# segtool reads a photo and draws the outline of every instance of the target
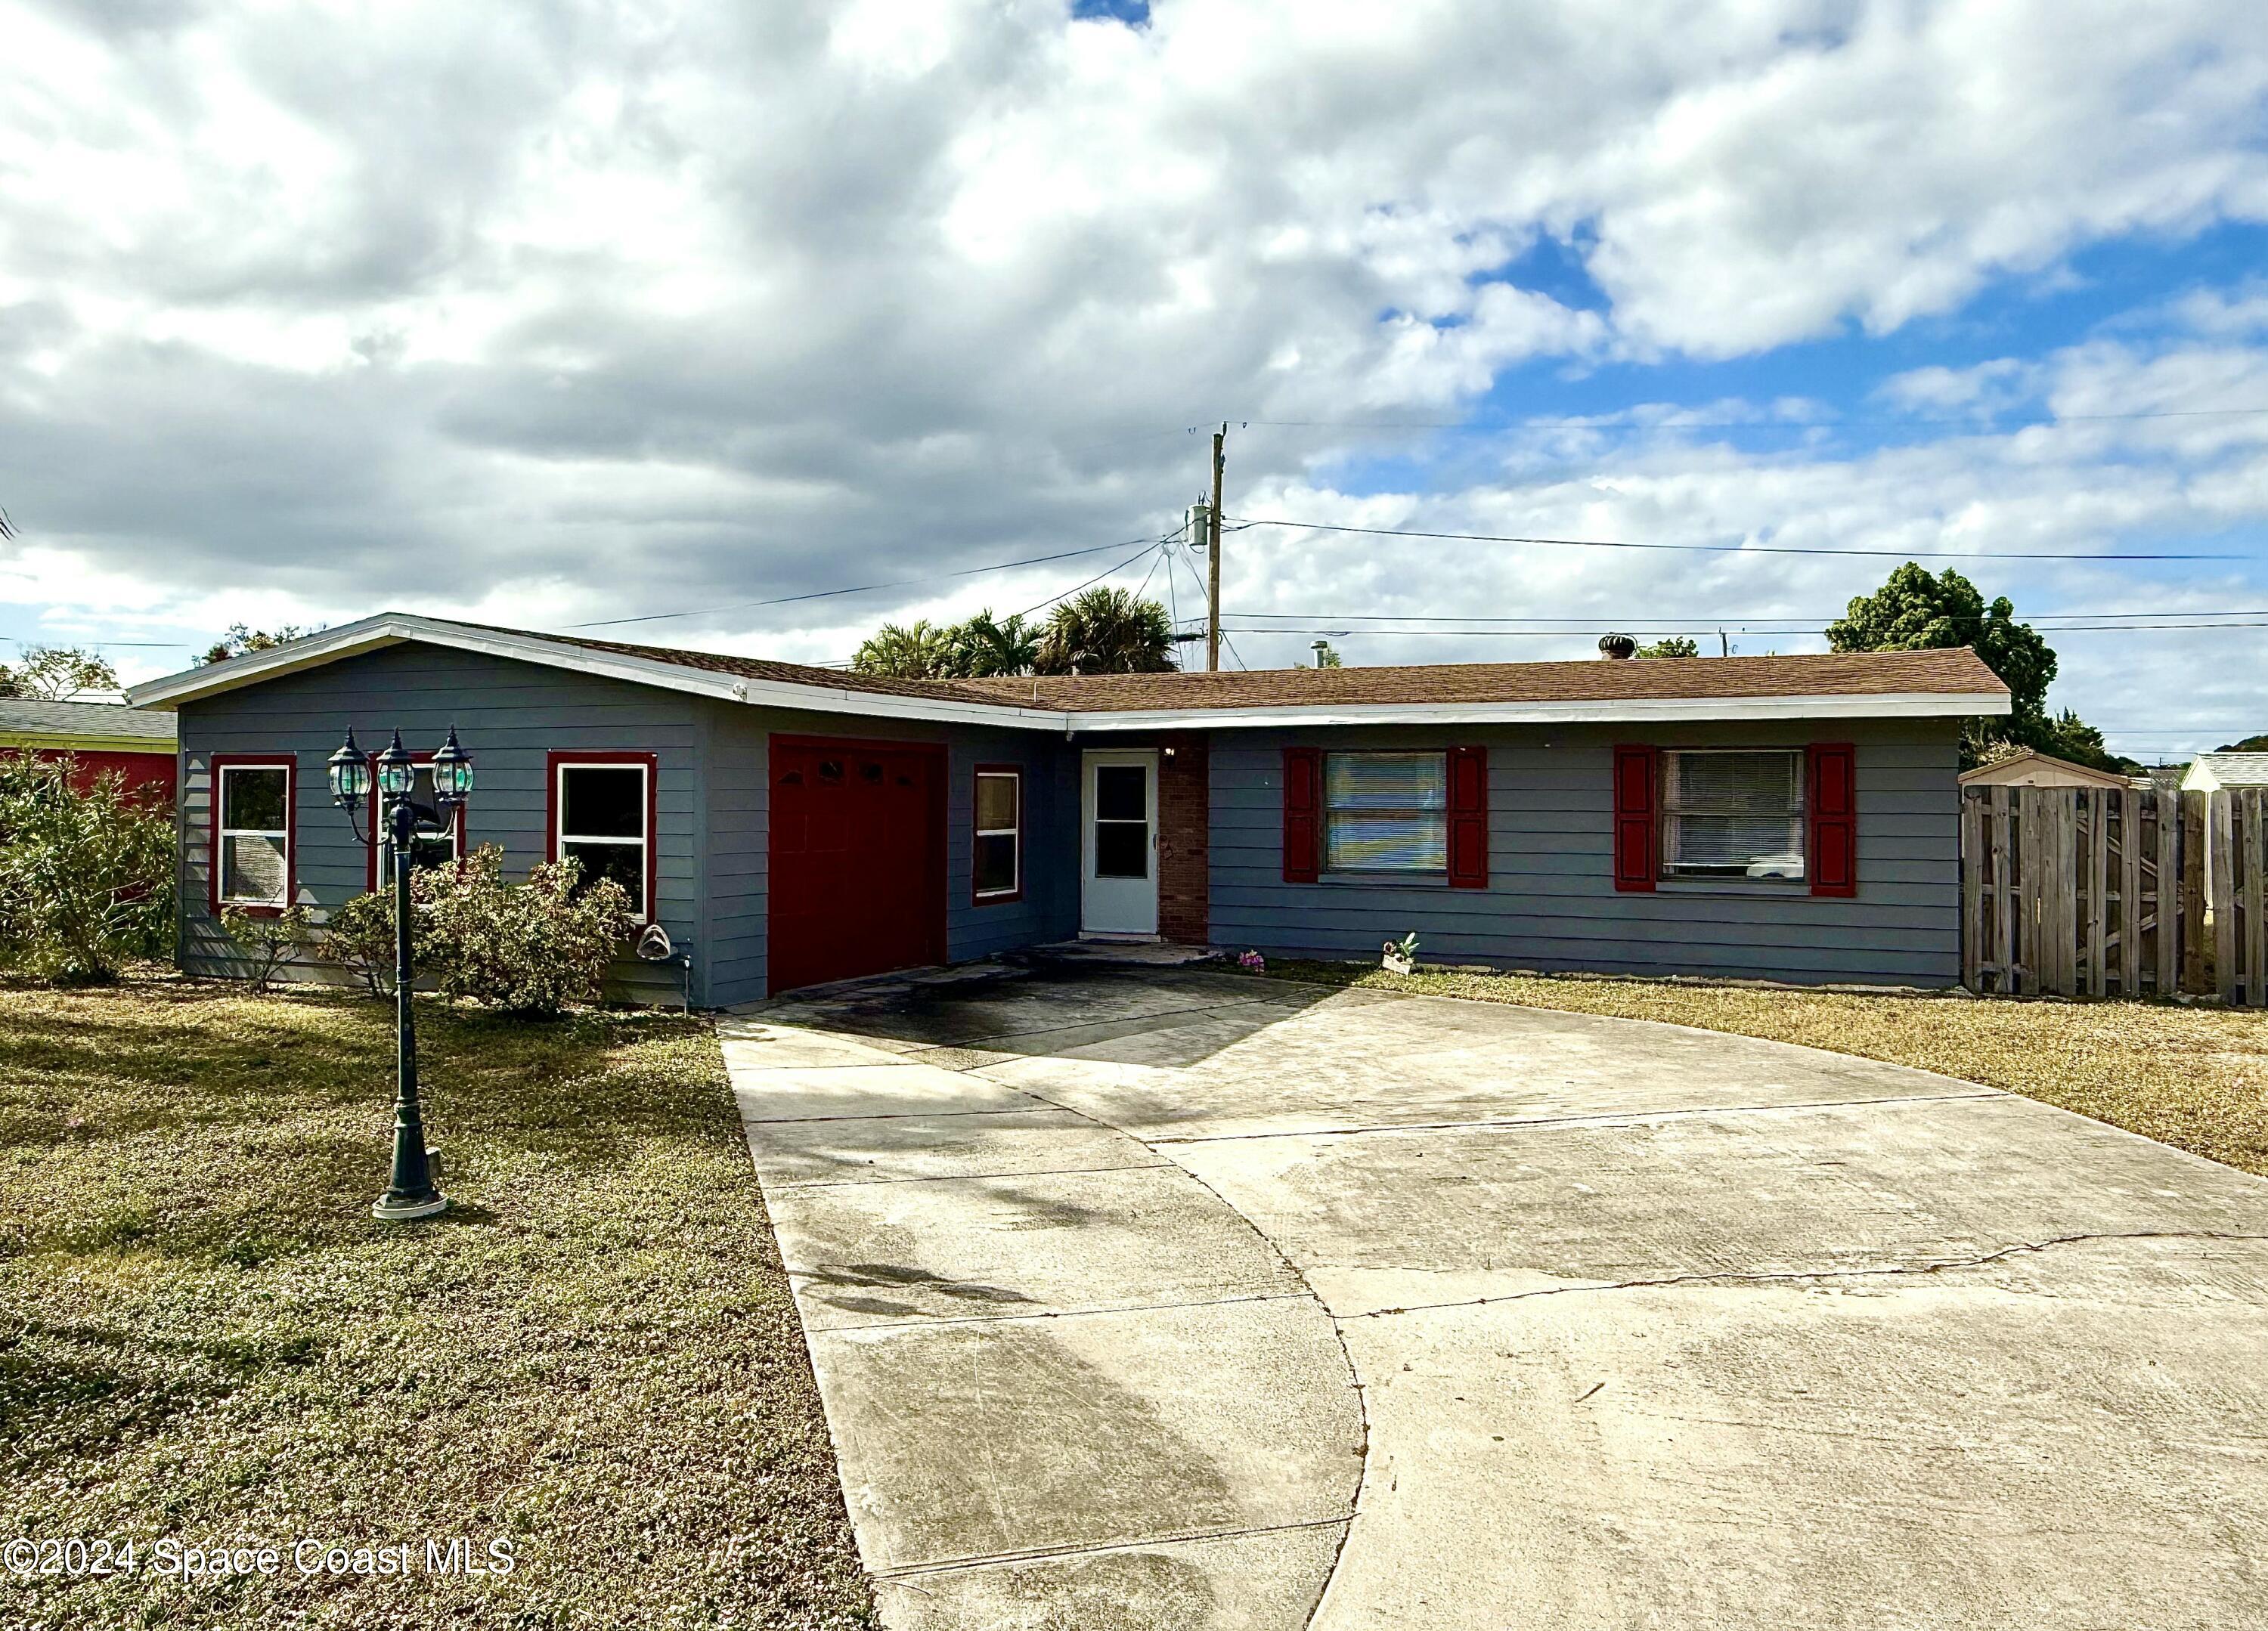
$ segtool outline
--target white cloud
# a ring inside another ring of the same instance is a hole
[[[1018,557],[1172,525],[1202,476],[1201,420],[1450,418],[1510,369],[1740,356],[1852,325],[1885,334],[2104,239],[2268,218],[2268,46],[2250,3],[1909,4],[1759,0],[1676,8],[1637,25],[1611,9],[1160,0],[1147,29],[1067,20],[1061,0],[792,7],[658,4],[303,6],[0,0],[12,87],[0,114],[0,496],[35,545],[5,560],[0,591],[18,605],[182,621],[342,621],[388,601],[535,622],[734,602]],[[1239,503],[1326,502],[1351,453],[1418,458],[1435,488],[1406,512],[1657,535],[2026,536],[2089,540],[2257,518],[2257,424],[2168,419],[2133,433],[2069,430],[1904,454],[1737,459],[1686,437],[1535,437],[1476,473],[1471,449],[1261,430],[1236,440]],[[2193,294],[2178,337],[2120,335],[2062,358],[1907,371],[1888,400],[1926,414],[2043,402],[2062,414],[2268,394],[2257,355],[2257,288]],[[1753,587],[1750,564],[1551,558],[1517,572],[1434,555],[1381,578],[1374,552],[1324,539],[1270,555],[1277,577],[1239,592],[1580,607]],[[804,656],[829,655],[873,613],[1035,599],[1069,579],[1044,570],[853,604],[656,625]],[[1587,262],[1604,305],[1516,268],[1546,239]],[[1852,586],[1839,567],[1774,567],[1774,592]],[[1801,400],[1722,409],[1778,421],[1817,416]]]

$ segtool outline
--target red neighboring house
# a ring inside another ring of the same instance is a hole
[[[135,709],[122,703],[0,698],[0,753],[22,750],[47,759],[73,754],[81,785],[108,771],[122,774],[129,790],[171,806],[175,797],[177,725],[173,714]]]

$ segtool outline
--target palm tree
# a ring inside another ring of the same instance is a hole
[[[1171,625],[1165,607],[1157,600],[1140,599],[1121,587],[1094,587],[1056,606],[1040,641],[1035,672],[1047,674],[1170,672],[1175,668]]]
[[[1012,615],[1004,621],[996,621],[989,607],[947,631],[953,648],[954,673],[967,677],[1016,676],[1032,672],[1039,654],[1040,631],[1020,613]]]
[[[860,645],[851,662],[852,671],[865,674],[897,679],[927,679],[946,677],[954,673],[952,631],[920,620],[907,627],[887,622]]]

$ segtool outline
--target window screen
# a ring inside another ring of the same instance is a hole
[[[1803,756],[1799,751],[1669,752],[1663,755],[1662,840],[1664,876],[1800,880],[1805,875]]]
[[[559,767],[557,852],[563,858],[571,855],[581,863],[583,885],[605,877],[620,884],[630,895],[634,920],[646,922],[649,907],[646,894],[648,832],[647,770],[642,766],[567,765]]]
[[[1446,754],[1436,753],[1330,753],[1325,761],[1326,870],[1340,871],[1445,872],[1447,864]]]
[[[978,772],[976,782],[975,892],[979,898],[1008,896],[1016,893],[1020,886],[1020,774],[1011,772]]]
[[[228,903],[281,907],[290,904],[289,812],[291,779],[287,767],[224,766],[219,772],[219,900]]]

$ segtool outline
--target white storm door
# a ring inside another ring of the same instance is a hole
[[[1083,754],[1082,827],[1082,932],[1103,935],[1155,936],[1158,923],[1157,841],[1157,753],[1153,750],[1097,750]]]

